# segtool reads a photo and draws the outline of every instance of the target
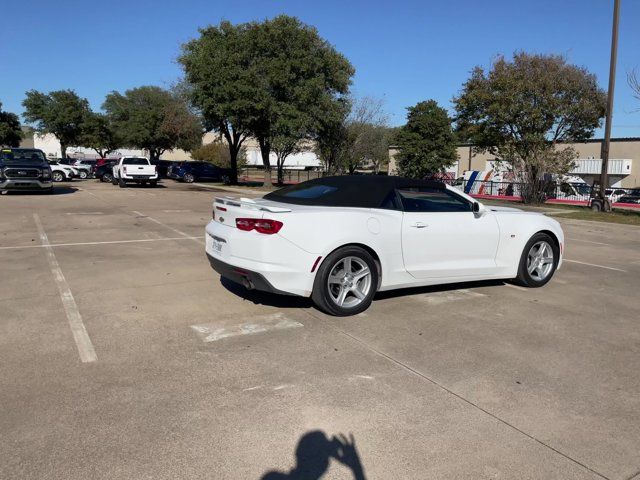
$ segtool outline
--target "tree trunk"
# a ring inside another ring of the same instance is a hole
[[[231,171],[229,176],[229,180],[230,184],[235,185],[238,183],[238,157],[239,149],[229,144],[230,162],[230,167]]]
[[[61,158],[66,158],[66,153],[67,147],[66,143],[65,143],[61,141],[60,143],[61,149]]]
[[[258,140],[260,148],[261,154],[262,159],[265,171],[264,174],[264,180],[263,187],[272,187],[271,172],[270,157],[269,159],[270,151],[270,145],[269,141],[265,139],[259,138]]]

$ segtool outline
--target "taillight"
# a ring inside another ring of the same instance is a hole
[[[275,234],[283,227],[283,223],[279,221],[268,219],[240,218],[236,218],[236,227],[241,230],[248,231],[254,230],[259,233],[266,234]]]
[[[126,174],[127,172],[127,168],[125,165],[123,168],[124,173]]]

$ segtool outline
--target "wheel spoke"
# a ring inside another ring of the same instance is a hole
[[[360,300],[363,300],[366,296],[367,295],[363,292],[356,286],[351,290],[354,295]]]
[[[348,258],[345,258],[343,264],[345,273],[352,273],[352,262],[350,257],[346,257]]]
[[[537,262],[535,261],[531,261],[528,267],[528,273],[532,275],[534,271],[535,271],[537,266]]]
[[[357,281],[365,277],[370,274],[370,272],[369,268],[365,266],[362,269],[355,273],[354,277],[354,281]]]
[[[336,299],[336,303],[340,306],[342,306],[346,298],[348,291],[346,288],[341,286],[340,289],[338,296]]]
[[[328,283],[331,284],[341,284],[343,276],[334,275],[330,275],[328,279]]]

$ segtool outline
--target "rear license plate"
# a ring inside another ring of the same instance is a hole
[[[222,252],[223,244],[225,243],[215,238],[212,238],[212,248],[215,253],[220,253]]]

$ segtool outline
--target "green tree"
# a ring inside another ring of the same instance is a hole
[[[327,113],[339,108],[338,100],[348,92],[354,70],[348,60],[318,34],[315,28],[304,24],[296,18],[284,15],[259,23],[253,23],[247,31],[252,61],[251,68],[259,88],[253,100],[255,112],[248,121],[248,128],[258,141],[265,170],[265,183],[270,185],[270,155],[274,139],[288,139],[289,143],[306,138],[319,130]]]
[[[73,90],[65,90],[53,91],[47,94],[33,90],[26,92],[26,97],[22,104],[25,108],[24,118],[29,122],[35,124],[35,130],[42,134],[52,134],[60,141],[62,158],[66,158],[67,147],[78,144],[84,122],[89,112],[89,105],[87,100],[78,96]]]
[[[456,137],[452,128],[452,121],[445,110],[433,100],[427,100],[408,108],[407,123],[398,129],[394,139],[399,151],[395,157],[400,175],[412,178],[423,178],[432,173],[436,173],[451,165],[457,160],[456,143]]]
[[[18,116],[15,114],[8,112],[2,110],[2,104],[0,101],[0,146],[4,146],[15,147],[19,146],[22,136],[22,132]]]
[[[108,119],[105,115],[93,112],[89,112],[83,124],[78,142],[81,146],[92,148],[101,158],[105,158],[110,152],[114,151],[122,146],[122,140],[116,134]]]
[[[191,151],[191,157],[195,160],[207,161],[223,168],[232,168],[231,156],[230,151],[227,145],[220,141],[214,141],[197,148]],[[237,168],[242,168],[246,163],[246,150],[242,146],[237,155]]]
[[[257,83],[251,65],[253,61],[249,47],[247,32],[248,24],[234,25],[227,21],[223,21],[217,26],[210,26],[200,30],[200,37],[187,43],[182,46],[182,53],[178,60],[183,66],[185,77],[181,90],[203,117],[205,128],[220,133],[226,141],[229,150],[230,166],[232,170],[231,183],[237,183],[238,159],[243,143],[249,134],[247,123],[254,114],[254,105],[251,98],[257,93]]]
[[[573,166],[576,153],[571,147],[561,147],[562,143],[583,141],[591,137],[600,123],[606,109],[606,95],[598,85],[595,77],[584,68],[569,64],[563,57],[555,55],[535,55],[521,52],[514,54],[512,62],[500,56],[487,73],[480,66],[474,69],[470,79],[464,84],[462,92],[454,101],[457,117],[457,127],[461,137],[476,144],[475,150],[489,152],[495,155],[520,177],[523,183],[522,196],[525,203],[538,203],[544,201],[548,184],[554,177],[566,174]]]
[[[179,98],[167,91],[155,86],[144,86],[125,91],[124,95],[117,92],[108,94],[102,107],[105,111],[109,121],[113,126],[115,135],[122,140],[124,146],[148,150],[151,160],[157,160],[167,150],[178,148],[190,150],[201,144],[203,131],[199,118],[190,111],[185,103]]]

